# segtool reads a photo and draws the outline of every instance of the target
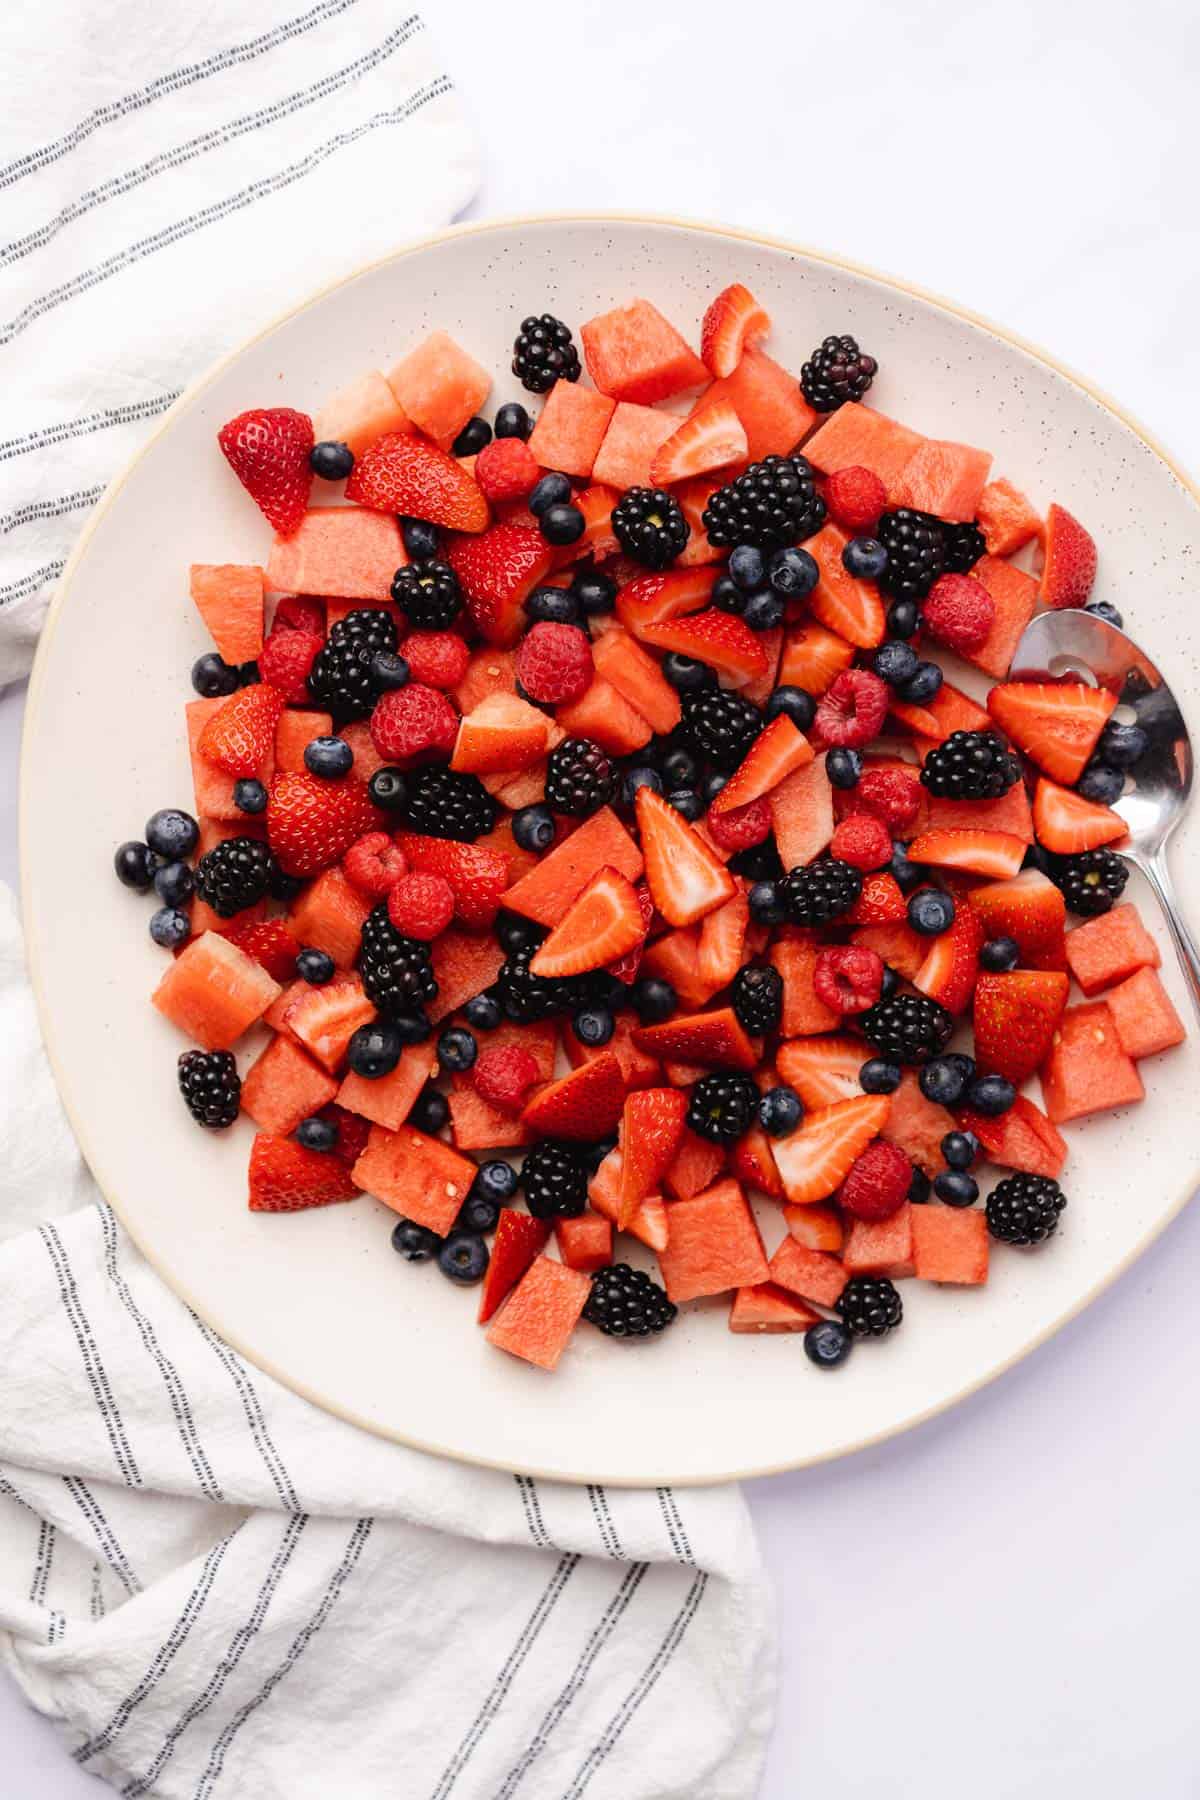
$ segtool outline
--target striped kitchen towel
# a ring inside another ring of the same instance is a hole
[[[479,186],[478,153],[435,45],[414,13],[384,0],[208,0],[205,5],[34,0],[4,9],[0,24],[0,394],[0,617],[0,687],[26,672],[45,608],[81,525],[107,483],[186,384],[220,354],[308,292],[455,216]]]

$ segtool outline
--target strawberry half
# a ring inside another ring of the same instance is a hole
[[[718,401],[708,407],[702,407],[683,421],[678,429],[655,451],[650,472],[652,485],[661,487],[748,459],[748,446],[745,428],[729,401]]]
[[[1078,682],[1055,683],[1006,683],[993,688],[987,696],[987,711],[1016,747],[1023,751],[1052,779],[1069,786],[1077,782],[1092,754],[1105,724],[1117,703],[1116,694]]]
[[[866,1057],[864,1052],[867,1047],[860,1038],[838,1035],[796,1039],[781,1045],[776,1055],[776,1069],[781,1080],[794,1088],[807,1108],[819,1108],[860,1096],[862,1091],[858,1076]]]
[[[469,533],[483,532],[489,521],[488,501],[472,477],[455,458],[419,437],[392,431],[375,440],[358,456],[345,488],[346,499],[374,510],[418,518],[443,528]]]
[[[478,1321],[483,1324],[494,1315],[507,1295],[525,1273],[548,1241],[551,1229],[550,1224],[505,1206],[501,1212],[481,1293]]]
[[[1026,848],[1024,840],[1008,833],[973,829],[940,829],[924,832],[910,842],[908,853],[914,861],[1000,878],[1015,876],[1021,868]]]
[[[592,878],[536,952],[529,966],[532,975],[556,979],[599,968],[625,955],[643,942],[648,931],[634,884],[616,870],[606,866]]]
[[[1064,970],[1066,966],[1065,945],[1066,906],[1061,890],[1041,871],[1030,868],[1009,881],[978,886],[970,894],[970,905],[980,919],[986,940],[1006,936],[1016,940],[1022,965],[1035,969]]]
[[[654,917],[654,905],[645,882],[639,882],[635,889],[645,931],[642,938],[634,948],[608,965],[608,972],[627,985],[631,985],[637,978],[642,958],[645,941]]]
[[[618,1220],[619,1229],[624,1229],[645,1199],[658,1191],[662,1177],[674,1158],[682,1136],[688,1105],[688,1095],[676,1088],[653,1088],[635,1092],[625,1098],[620,1131],[622,1165]]]
[[[1089,532],[1063,507],[1053,502],[1048,509],[1044,533],[1044,562],[1039,593],[1042,604],[1050,608],[1083,607],[1091,593],[1097,570],[1097,549]]]
[[[258,1133],[253,1142],[249,1165],[249,1208],[255,1211],[288,1212],[355,1199],[361,1190],[353,1180],[345,1163],[336,1155],[310,1150],[289,1139],[279,1139]]]
[[[695,613],[708,606],[716,574],[712,568],[702,567],[639,575],[619,589],[616,604],[617,619],[635,636],[640,637],[644,627],[667,622],[673,619]]]
[[[814,760],[815,752],[804,735],[788,716],[781,714],[773,720],[754,742],[742,762],[712,802],[711,813],[720,815],[747,804],[767,794],[795,770]]]
[[[1128,827],[1119,814],[1106,806],[1088,801],[1082,796],[1043,777],[1037,781],[1033,806],[1033,823],[1038,842],[1054,854],[1069,855],[1109,844],[1126,836]]]
[[[448,883],[454,895],[456,915],[464,926],[484,930],[493,923],[508,884],[508,859],[502,852],[489,847],[409,833],[399,833],[396,842],[411,868],[441,875]]]
[[[916,988],[954,1013],[962,1011],[970,1001],[978,972],[978,953],[983,937],[979,920],[968,904],[958,904],[950,929],[933,939],[929,952],[913,980]]]
[[[257,409],[246,411],[224,424],[218,433],[219,445],[235,474],[273,528],[285,537],[294,532],[304,518],[313,477],[308,459],[314,443],[311,417],[290,408]]]
[[[732,1147],[730,1153],[730,1169],[736,1179],[778,1201],[784,1200],[785,1192],[772,1150],[770,1138],[762,1128],[756,1125],[751,1127]]]
[[[749,906],[747,893],[740,890],[727,901],[702,919],[697,955],[697,967],[700,978],[715,990],[732,981],[742,963],[749,920]]]
[[[863,1095],[812,1111],[792,1134],[776,1141],[772,1150],[788,1199],[796,1205],[825,1199],[839,1187],[857,1158],[886,1125],[891,1104],[889,1096]]]
[[[1069,979],[1065,973],[1046,971],[1017,971],[1002,974],[982,973],[976,985],[973,1016],[976,1060],[981,1071],[1000,1074],[1019,1085],[1038,1069],[1048,1054],[1068,997]]]
[[[505,648],[516,643],[525,628],[524,601],[551,569],[553,550],[539,532],[517,524],[500,523],[476,536],[458,537],[448,545],[447,558],[459,580],[471,618],[485,641]]]
[[[736,685],[742,685],[765,673],[767,666],[766,656],[758,636],[736,615],[711,608],[693,615],[656,624],[641,626],[636,633],[642,640],[662,650],[673,651],[702,661],[732,679]]]
[[[280,918],[246,920],[240,923],[236,920],[220,927],[220,933],[257,961],[279,984],[287,984],[296,977],[296,957],[302,947],[286,922]]]
[[[723,379],[733,374],[746,348],[758,346],[771,330],[771,320],[766,311],[742,283],[733,283],[721,291],[708,306],[702,321],[700,350],[702,362],[716,379]]]
[[[236,691],[211,715],[199,736],[196,749],[201,757],[235,778],[257,776],[272,753],[276,729],[284,704],[283,696],[264,681]]]
[[[671,926],[688,926],[732,897],[737,890],[735,881],[717,857],[669,802],[644,785],[636,793],[636,813],[647,883],[656,908]]]
[[[621,1118],[626,1094],[626,1086],[620,1062],[614,1053],[606,1050],[559,1079],[542,1088],[526,1106],[522,1114],[522,1122],[537,1135],[589,1142],[605,1138],[616,1129]]]
[[[366,784],[352,775],[332,782],[302,771],[285,773],[274,778],[267,817],[267,841],[283,872],[293,876],[311,876],[339,861],[359,837],[382,826],[384,816],[372,803]]]
[[[860,897],[846,917],[845,922],[852,925],[890,924],[904,921],[906,917],[906,901],[894,877],[887,870],[865,875]]]
[[[746,1033],[730,1006],[713,1012],[676,1017],[657,1025],[635,1028],[633,1035],[635,1044],[657,1058],[678,1061],[713,1068],[725,1067],[751,1072],[756,1069],[759,1059],[758,1048]]]

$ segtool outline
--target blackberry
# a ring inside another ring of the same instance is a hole
[[[309,693],[333,714],[339,724],[369,715],[375,702],[376,694],[371,668],[374,657],[380,652],[395,653],[398,639],[395,619],[381,608],[366,608],[353,611],[333,624],[307,678]]]
[[[792,546],[814,535],[825,521],[826,504],[815,488],[811,466],[804,457],[769,455],[712,495],[701,519],[711,543],[719,547],[754,546],[766,550]]]
[[[414,629],[441,631],[451,627],[462,608],[462,594],[457,576],[449,565],[435,558],[424,558],[410,563],[396,571],[391,586],[391,596]]]
[[[593,1272],[591,1292],[583,1310],[583,1317],[611,1337],[643,1337],[659,1333],[675,1320],[678,1309],[668,1298],[664,1289],[643,1271],[634,1269],[623,1262]]]
[[[862,892],[863,876],[860,870],[832,856],[792,870],[784,877],[783,894],[789,918],[795,924],[809,927],[822,926],[843,915],[855,905]]]
[[[686,1123],[696,1134],[713,1142],[728,1144],[743,1136],[756,1122],[760,1094],[756,1082],[747,1075],[722,1071],[702,1077],[691,1090]]]
[[[587,1197],[587,1173],[581,1157],[573,1145],[555,1139],[544,1139],[534,1144],[526,1156],[521,1172],[521,1184],[530,1215],[542,1220],[578,1216],[585,1209]]]
[[[968,573],[986,553],[987,549],[985,538],[977,523],[973,522],[955,523],[942,522],[945,551],[945,570],[956,573]]]
[[[738,1020],[748,1033],[761,1035],[778,1029],[782,1010],[783,981],[774,967],[746,964],[738,970],[731,988],[731,1003]]]
[[[938,1002],[920,994],[894,994],[890,999],[880,1001],[859,1016],[859,1022],[868,1040],[879,1056],[903,1064],[922,1064],[943,1052],[953,1030],[953,1015]]]
[[[626,491],[611,514],[612,529],[621,546],[630,557],[652,570],[662,570],[685,549],[691,530],[677,500],[663,490],[635,486]]]
[[[876,536],[888,552],[888,563],[878,583],[882,591],[899,599],[917,601],[924,598],[935,580],[946,568],[944,531],[939,521],[926,514],[905,507],[881,514]],[[909,635],[898,631],[893,635]]]
[[[861,401],[873,382],[878,366],[875,359],[861,351],[855,337],[847,334],[827,336],[801,367],[800,385],[805,398],[816,411],[822,413],[832,412],[848,401]]]
[[[357,964],[367,997],[385,1018],[414,1013],[435,997],[438,990],[427,943],[399,933],[390,921],[385,900],[372,909],[362,926]]]
[[[568,737],[555,747],[548,760],[545,787],[546,802],[554,811],[576,817],[588,817],[615,798],[619,784],[619,772],[606,752],[595,742],[587,738]]]
[[[1051,1178],[1032,1174],[1013,1174],[1000,1181],[988,1197],[986,1204],[987,1229],[993,1238],[1012,1245],[1023,1246],[1036,1245],[1054,1234],[1067,1201],[1057,1182]]]
[[[234,1056],[229,1051],[210,1051],[190,1050],[178,1058],[178,1082],[181,1094],[194,1120],[203,1127],[217,1131],[232,1126],[239,1115],[241,1084]]]
[[[274,859],[267,845],[260,840],[248,837],[234,837],[225,840],[202,856],[195,870],[195,891],[201,899],[223,918],[230,918],[240,911],[255,904],[268,893],[275,869]]]
[[[514,343],[512,370],[526,390],[535,393],[547,393],[559,379],[575,383],[581,374],[580,359],[569,328],[549,312],[538,316],[532,315],[524,319]]]
[[[1128,879],[1128,869],[1125,863],[1107,848],[1098,848],[1067,857],[1055,857],[1049,860],[1048,875],[1063,894],[1068,909],[1081,917],[1095,917],[1109,911],[1122,894]]]
[[[405,816],[412,830],[428,836],[469,843],[493,830],[496,813],[495,803],[476,775],[458,772],[443,766],[432,766],[412,772],[407,778]]]
[[[903,1313],[901,1296],[894,1284],[888,1279],[859,1276],[848,1281],[835,1305],[845,1327],[852,1337],[883,1336],[901,1324]]]
[[[506,1017],[517,1024],[533,1023],[562,1014],[573,1014],[585,1008],[591,996],[591,984],[586,976],[557,978],[549,978],[532,974],[528,966],[537,948],[536,942],[526,942],[509,950],[492,989]]]
[[[712,687],[686,691],[682,694],[682,733],[689,743],[711,764],[719,770],[732,771],[737,768],[764,727],[764,720],[758,707],[744,697],[730,690]]]
[[[956,730],[927,755],[920,776],[921,782],[933,796],[955,800],[979,800],[1000,798],[1021,779],[1020,765],[997,734],[989,730]]]

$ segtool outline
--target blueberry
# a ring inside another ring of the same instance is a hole
[[[979,1185],[975,1178],[963,1170],[952,1168],[937,1175],[933,1183],[934,1192],[941,1201],[951,1206],[960,1208],[972,1205],[979,1197]]]
[[[379,1079],[391,1073],[398,1064],[403,1047],[401,1034],[390,1020],[376,1019],[372,1023],[359,1027],[351,1037],[348,1050],[348,1061],[353,1072],[366,1079]]]
[[[238,665],[238,679],[239,687],[246,687],[261,684],[261,673],[256,660],[251,660]]]
[[[579,623],[580,609],[577,598],[567,589],[544,587],[536,589],[525,602],[525,613],[532,622],[545,622],[567,624]]]
[[[704,814],[704,804],[697,792],[689,788],[675,789],[668,793],[667,798],[672,807],[690,822],[697,822]]]
[[[881,979],[880,999],[885,1000],[890,999],[896,992],[900,982],[900,978],[897,969],[885,963]]]
[[[391,1232],[391,1243],[394,1250],[411,1262],[427,1261],[437,1254],[442,1241],[435,1233],[411,1220],[401,1218]]]
[[[416,1129],[430,1135],[435,1134],[445,1126],[449,1116],[448,1102],[443,1094],[434,1086],[426,1084],[411,1109],[407,1122]]]
[[[764,632],[774,630],[781,626],[785,616],[786,604],[781,595],[767,587],[754,593],[747,599],[742,615],[743,621],[751,631]]]
[[[471,1068],[476,1061],[477,1051],[476,1040],[470,1031],[460,1027],[450,1027],[442,1032],[437,1041],[437,1058],[442,1069],[452,1072],[462,1072]]]
[[[1089,603],[1085,606],[1084,610],[1102,618],[1119,629],[1124,627],[1123,616],[1117,608],[1109,602],[1101,600]]]
[[[979,952],[980,967],[989,972],[1009,972],[1016,968],[1020,959],[1019,945],[1012,937],[1002,936],[985,942]]]
[[[781,884],[774,880],[762,880],[752,885],[748,897],[750,916],[757,924],[770,925],[783,923],[787,916],[787,905],[781,889]]]
[[[899,686],[910,679],[919,665],[919,659],[912,646],[900,639],[886,641],[875,653],[872,662],[874,673],[891,686]]]
[[[642,1023],[648,1025],[663,1022],[675,1011],[678,1003],[675,989],[666,981],[652,977],[645,977],[635,982],[630,989],[630,1000]]]
[[[543,929],[533,922],[518,914],[503,912],[498,917],[493,928],[495,936],[508,956],[530,944],[538,942],[544,934]]]
[[[743,876],[750,882],[780,879],[783,873],[782,865],[774,838],[769,836],[760,843],[737,853],[730,858],[728,866],[731,872]]]
[[[490,1159],[480,1165],[472,1184],[471,1192],[477,1192],[501,1206],[514,1197],[519,1187],[519,1176],[509,1163],[501,1159]]]
[[[549,808],[542,804],[532,804],[518,810],[513,816],[512,823],[513,838],[519,848],[528,852],[541,854],[547,851],[554,842],[556,830],[554,818]]]
[[[199,840],[199,828],[195,818],[181,809],[169,808],[155,812],[147,822],[145,830],[145,839],[151,850],[169,861],[182,860],[192,854]]]
[[[239,811],[250,816],[258,815],[266,810],[269,797],[266,787],[261,781],[251,778],[242,778],[235,782],[233,790],[233,801]]]
[[[335,481],[347,479],[354,468],[354,454],[344,442],[325,440],[314,444],[309,454],[309,465],[313,474],[322,480]]]
[[[499,1003],[492,994],[484,993],[473,997],[467,1002],[463,1010],[467,1023],[475,1032],[496,1030],[503,1019],[503,1011]]]
[[[897,599],[892,602],[886,614],[887,629],[891,637],[901,639],[911,638],[917,630],[919,622],[919,610],[915,601],[908,599]]]
[[[899,1065],[883,1058],[871,1058],[862,1064],[858,1077],[861,1088],[868,1094],[890,1094],[896,1091],[902,1081],[902,1071]]]
[[[637,764],[625,770],[622,793],[626,804],[633,806],[637,791],[643,787],[661,795],[663,786],[661,777],[657,770],[644,764]]]
[[[913,1165],[907,1197],[911,1204],[927,1204],[931,1190],[931,1183],[924,1170],[917,1165]]]
[[[576,506],[569,504],[556,504],[547,508],[539,520],[540,532],[547,542],[555,546],[566,546],[577,542],[586,529],[586,520],[583,512]]]
[[[526,408],[518,402],[510,402],[500,407],[495,415],[494,430],[496,438],[516,437],[524,440],[528,439],[533,427],[533,422]]]
[[[941,1141],[941,1152],[948,1166],[953,1169],[969,1169],[979,1153],[981,1147],[978,1139],[974,1133],[956,1130],[946,1133]]]
[[[698,762],[692,753],[685,748],[676,747],[669,750],[661,759],[660,766],[664,781],[668,788],[691,786],[698,780],[700,771]]]
[[[745,544],[733,547],[729,559],[729,576],[744,593],[749,593],[761,587],[767,577],[762,552],[757,546]]]
[[[379,651],[372,657],[370,667],[371,684],[375,693],[380,694],[402,688],[408,684],[410,677],[410,668],[407,659],[395,652]]]
[[[568,476],[558,472],[548,472],[537,481],[528,498],[528,509],[539,519],[549,507],[570,502],[573,490]]]
[[[883,545],[869,536],[858,536],[851,539],[845,546],[842,553],[842,565],[852,577],[859,580],[878,581],[887,568],[888,554]]]
[[[923,866],[911,861],[907,855],[907,844],[896,841],[893,845],[893,852],[889,867],[892,875],[903,893],[908,893],[926,879],[928,870]]]
[[[178,861],[164,864],[156,870],[153,880],[155,892],[167,907],[181,907],[192,896],[195,886],[195,880],[192,869],[186,862]]]
[[[1162,743],[1169,743],[1184,732],[1185,726],[1177,705],[1168,689],[1158,688],[1138,695],[1133,702],[1138,725],[1149,737]],[[1110,763],[1116,760],[1105,747],[1105,757]]]
[[[382,810],[393,812],[404,810],[407,798],[407,787],[404,772],[397,768],[385,766],[376,770],[368,782],[368,790],[371,801]]]
[[[816,714],[816,701],[811,693],[801,687],[785,684],[774,689],[768,698],[764,708],[764,718],[768,723],[778,716],[785,715],[802,731],[810,730]]]
[[[727,783],[730,775],[718,771],[714,771],[707,775],[701,785],[700,793],[706,807],[710,805]]]
[[[940,666],[930,661],[918,661],[916,668],[909,678],[896,689],[901,699],[906,704],[923,705],[936,696],[942,686],[944,677]]]
[[[935,1057],[924,1064],[918,1074],[919,1088],[925,1098],[936,1104],[952,1107],[961,1103],[969,1078],[947,1057]]]
[[[1149,735],[1139,724],[1125,724],[1111,721],[1105,725],[1097,743],[1096,758],[1114,770],[1123,770],[1134,766],[1146,753],[1149,747]]]
[[[237,668],[227,663],[215,652],[210,652],[198,658],[191,667],[191,683],[197,694],[205,698],[223,697],[232,694],[239,685]]]
[[[947,1052],[942,1059],[960,1072],[964,1082],[969,1083],[974,1079],[976,1071],[976,1061],[971,1055],[959,1052]]]
[[[1016,1096],[1016,1089],[1012,1082],[999,1075],[991,1074],[979,1077],[971,1082],[967,1091],[966,1102],[969,1107],[987,1117],[995,1117],[1004,1114],[1013,1106]]]
[[[948,930],[954,922],[956,908],[953,897],[943,890],[932,888],[921,888],[910,897],[907,904],[907,916],[909,927],[922,936],[938,936]]]
[[[493,1231],[498,1223],[501,1208],[499,1204],[483,1193],[472,1188],[465,1199],[457,1217],[454,1228],[455,1234],[463,1233],[479,1235]]]
[[[820,573],[816,560],[807,550],[790,547],[776,550],[771,557],[768,566],[768,578],[771,588],[786,599],[807,597],[816,587]]]
[[[489,1253],[482,1236],[455,1230],[443,1243],[437,1255],[438,1265],[442,1273],[452,1280],[463,1285],[473,1285],[482,1279],[488,1267]]]
[[[405,550],[410,558],[416,562],[438,557],[440,545],[437,528],[429,522],[419,518],[404,516],[400,521]],[[480,420],[488,434],[486,441],[490,440],[490,429]]]
[[[852,1352],[854,1340],[846,1327],[839,1322],[826,1319],[809,1327],[804,1333],[804,1349],[810,1361],[820,1369],[832,1369],[844,1363]]]
[[[708,688],[716,685],[716,672],[703,662],[675,652],[669,652],[663,659],[661,667],[665,679],[679,692],[695,691]]]
[[[467,421],[453,442],[452,453],[456,456],[464,456],[477,455],[492,439],[492,429],[486,420],[479,415],[475,415]],[[520,432],[508,435],[525,435]],[[518,412],[525,410],[517,407]]]
[[[573,1029],[580,1042],[591,1047],[603,1046],[611,1040],[615,1030],[615,1022],[612,1012],[603,1007],[591,1007],[574,1014]]]
[[[418,1012],[411,1014],[397,1014],[390,1021],[399,1035],[402,1045],[409,1045],[427,1041],[432,1034],[432,1025],[423,1013]]]
[[[317,1116],[312,1116],[302,1120],[296,1129],[295,1136],[298,1143],[308,1149],[320,1152],[329,1152],[333,1150],[338,1140],[338,1131],[336,1125]]]
[[[1123,771],[1094,762],[1085,769],[1077,784],[1077,792],[1085,799],[1104,806],[1111,806],[1124,792],[1125,777]]]
[[[175,949],[186,941],[190,935],[190,922],[187,913],[174,907],[164,906],[153,913],[149,922],[149,931],[154,943],[165,949]]]
[[[617,593],[617,585],[610,576],[591,568],[584,568],[577,571],[571,583],[571,589],[585,618],[599,617],[611,613],[614,609]]]
[[[320,986],[328,984],[333,978],[336,972],[336,966],[331,956],[321,949],[305,946],[296,957],[296,975],[309,985]]]
[[[724,612],[740,615],[745,605],[747,596],[741,587],[730,574],[722,574],[714,583],[710,596],[712,605]]]
[[[119,881],[125,886],[139,892],[146,892],[152,884],[160,860],[144,842],[130,840],[120,845],[114,854],[113,863]]]
[[[346,776],[353,766],[354,756],[351,746],[344,738],[333,736],[320,736],[311,740],[305,747],[303,754],[304,765],[310,774],[325,780],[335,780]]]
[[[803,1103],[793,1087],[781,1085],[768,1090],[761,1098],[758,1108],[758,1118],[761,1126],[770,1136],[783,1137],[797,1128],[804,1114]]]
[[[837,745],[826,754],[826,773],[831,784],[840,789],[851,789],[857,785],[861,777],[863,765],[862,754],[856,749]]]

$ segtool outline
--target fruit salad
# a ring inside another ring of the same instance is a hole
[[[1129,769],[1157,753],[1153,718],[1117,721],[1114,696],[1078,681],[1010,682],[1013,648],[1037,607],[1090,607],[1097,557],[1089,531],[1060,504],[1037,508],[981,448],[928,437],[883,412],[888,372],[847,332],[825,337],[796,375],[770,356],[767,311],[738,283],[714,297],[699,326],[699,350],[645,298],[572,326],[545,312],[519,322],[510,368],[526,397],[484,415],[492,379],[475,355],[441,331],[306,412],[256,407],[227,422],[214,448],[246,491],[246,564],[193,565],[190,592],[215,647],[196,661],[184,715],[195,790],[115,853],[119,879],[158,898],[149,933],[169,956],[152,1003],[188,1041],[177,1066],[182,1102],[202,1129],[250,1120],[249,1207],[280,1214],[372,1197],[394,1212],[393,1249],[480,1293],[476,1319],[495,1348],[551,1370],[577,1330],[646,1340],[670,1329],[687,1304],[723,1297],[731,1333],[797,1334],[821,1370],[901,1325],[905,1282],[983,1286],[991,1256],[1042,1246],[1063,1228],[1064,1125],[1143,1098],[1142,1063],[1182,1040],[1152,938],[1127,900],[1117,800]]]

